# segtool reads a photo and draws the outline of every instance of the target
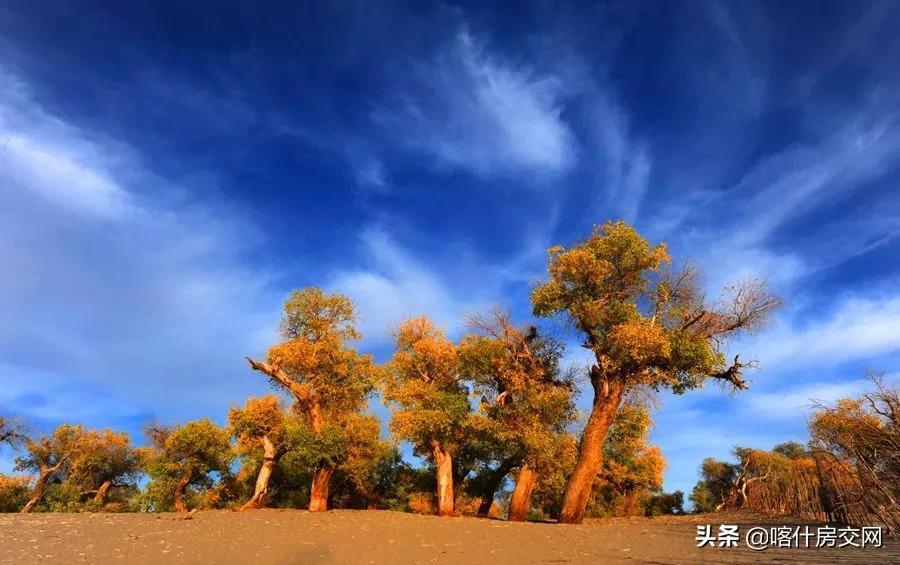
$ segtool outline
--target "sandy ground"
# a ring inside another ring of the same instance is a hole
[[[0,514],[0,562],[30,563],[44,561],[110,563],[484,563],[604,563],[639,562],[652,563],[789,562],[824,563],[900,563],[900,544],[888,541],[882,549],[784,549],[755,552],[745,548],[697,548],[695,538],[698,524],[734,523],[748,525],[797,523],[787,519],[765,519],[747,514],[602,520],[578,526],[537,523],[516,523],[474,518],[441,518],[382,511],[334,511],[316,514],[292,510],[266,510],[243,513],[222,511],[197,513],[191,521],[174,514]]]

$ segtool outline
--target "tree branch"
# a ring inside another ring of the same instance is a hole
[[[711,374],[710,377],[720,379],[728,382],[737,390],[745,390],[749,388],[746,381],[742,375],[742,370],[746,368],[756,368],[757,364],[756,360],[745,363],[739,362],[739,355],[736,355],[732,366],[720,373]]]
[[[307,386],[297,382],[290,377],[283,369],[273,365],[255,360],[247,356],[246,358],[251,368],[267,375],[290,392],[300,402],[304,404],[308,404],[313,400],[312,395]]]

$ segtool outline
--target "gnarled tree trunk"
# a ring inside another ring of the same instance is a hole
[[[581,438],[576,464],[567,486],[559,519],[560,523],[578,524],[582,522],[593,483],[602,465],[603,457],[603,446],[610,427],[616,414],[624,392],[622,383],[617,380],[608,380],[601,375],[598,367],[594,365],[591,370],[591,379],[594,390],[594,400],[590,416]]]
[[[295,397],[297,404],[305,413],[311,428],[316,435],[321,435],[323,427],[323,419],[321,407],[319,401],[306,385],[295,381],[283,370],[276,366],[245,357],[253,369],[264,373],[283,386]],[[309,511],[314,512],[329,510],[327,505],[330,479],[334,472],[334,466],[322,462],[316,470],[311,487]]]
[[[47,484],[57,470],[63,465],[62,461],[54,465],[49,467],[41,465],[39,475],[35,485],[31,499],[25,505],[20,512],[23,513],[29,513],[43,498]]]
[[[484,491],[482,493],[481,502],[477,514],[480,517],[487,517],[493,504],[496,493],[504,479],[515,466],[515,460],[508,459],[501,462],[497,469],[491,471],[486,483]]]
[[[436,440],[432,440],[431,445],[436,467],[437,491],[437,513],[441,516],[452,516],[454,512],[453,463],[451,454]]]
[[[531,496],[537,480],[537,473],[530,467],[526,464],[523,464],[518,474],[515,487],[510,502],[508,518],[509,521],[524,521],[531,504]]]
[[[110,480],[106,480],[101,484],[96,493],[93,499],[94,502],[101,504],[103,503],[108,492],[111,487],[112,483]]]
[[[189,470],[184,473],[176,485],[174,503],[175,508],[177,512],[185,512],[187,509],[184,500],[186,489],[190,482],[193,475],[193,470]]]
[[[334,472],[334,466],[322,463],[315,471],[312,483],[310,495],[309,511],[313,512],[328,511],[328,503],[329,489],[331,477]]]
[[[250,500],[241,507],[242,510],[265,507],[269,500],[269,483],[274,470],[280,455],[278,450],[268,436],[264,436],[260,438],[264,451],[264,459],[256,481],[254,493]]]

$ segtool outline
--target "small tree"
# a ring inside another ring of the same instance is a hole
[[[426,316],[405,321],[396,332],[396,351],[388,364],[386,374],[385,399],[399,408],[392,415],[390,427],[396,437],[412,442],[416,454],[429,458],[435,466],[436,471],[438,515],[451,516],[454,511],[454,492],[453,483],[454,455],[464,443],[469,424],[470,408],[467,390],[460,378],[458,370],[458,349]]]
[[[466,336],[460,346],[460,368],[462,376],[473,383],[475,395],[481,397],[478,413],[473,418],[473,428],[483,444],[490,460],[496,461],[495,467],[483,469],[480,483],[482,500],[478,515],[486,516],[493,502],[495,494],[505,477],[515,468],[520,468],[510,506],[509,519],[515,521],[523,520],[530,504],[530,496],[539,473],[548,466],[557,449],[557,444],[566,427],[574,418],[573,392],[574,388],[572,377],[561,373],[559,363],[563,348],[560,343],[546,336],[540,336],[534,327],[519,329],[513,325],[507,313],[495,309],[490,318],[472,317],[469,324],[477,333]]]
[[[101,431],[89,430],[83,433],[79,439],[75,455],[71,459],[67,481],[77,487],[81,495],[91,495],[95,505],[99,507],[104,503],[111,488],[134,488],[138,477],[142,469],[142,462],[137,451],[132,448],[128,434],[105,429]]]
[[[513,492],[510,502],[510,519],[515,519],[512,515],[512,509],[518,507],[523,508],[522,519],[529,515],[542,520],[551,519],[558,519],[566,486],[570,475],[574,467],[577,454],[577,438],[570,434],[564,434],[557,438],[541,473],[531,473],[531,477],[523,476],[522,469],[528,471],[528,467],[523,467],[516,478],[516,488]],[[515,503],[516,496],[526,496],[530,502]],[[527,489],[523,490],[522,485],[527,485]]]
[[[393,460],[398,449],[381,438],[381,424],[376,417],[370,414],[354,414],[345,421],[345,429],[347,433],[347,453],[337,471],[346,482],[353,494],[364,499],[366,508],[376,508],[391,488],[383,482],[385,472],[391,471],[384,466]]]
[[[673,515],[681,515],[685,513],[683,508],[684,500],[684,492],[677,490],[671,493],[667,493],[663,492],[652,496],[646,506],[646,510],[645,514],[648,516]]]
[[[700,469],[701,479],[695,486],[689,498],[694,507],[694,511],[698,513],[704,513],[716,511],[725,506],[737,478],[738,472],[738,466],[727,462],[710,458],[705,458],[702,463]]]
[[[27,513],[34,509],[44,498],[48,484],[61,481],[66,476],[73,458],[79,446],[79,441],[84,434],[84,428],[63,423],[55,429],[51,435],[42,437],[37,440],[25,439],[26,454],[16,458],[16,470],[36,472],[38,476],[34,485],[31,498],[22,509],[21,513]]]
[[[229,475],[233,453],[228,432],[205,417],[174,428],[153,428],[148,431],[152,447],[144,452],[151,481],[147,488],[147,494],[154,509],[158,511],[173,508],[180,513],[187,510],[186,498],[192,488],[209,488],[213,483],[212,474]]]
[[[233,408],[229,411],[228,418],[232,435],[238,439],[238,449],[247,461],[255,460],[261,451],[262,459],[252,497],[243,505],[242,509],[261,508],[266,506],[270,499],[269,483],[278,462],[287,450],[285,431],[285,415],[279,399],[272,394],[262,397],[248,399],[243,408]]]
[[[274,384],[290,392],[295,399],[297,409],[306,415],[310,428],[315,435],[322,436],[329,421],[335,426],[343,415],[359,412],[364,406],[367,398],[374,388],[377,372],[370,355],[361,355],[346,345],[350,341],[360,339],[361,335],[355,327],[356,317],[352,302],[345,296],[338,294],[326,294],[320,288],[311,287],[292,293],[286,302],[280,330],[284,341],[269,350],[266,363],[247,358],[252,368],[269,376]],[[328,509],[329,487],[335,466],[329,457],[322,456],[313,475],[309,511],[324,511]]]
[[[595,514],[633,516],[639,505],[645,506],[653,496],[661,491],[666,462],[659,448],[648,443],[652,422],[649,410],[645,405],[637,403],[626,403],[619,409],[604,446],[604,461],[597,480],[599,486],[592,494],[591,505]]]
[[[669,388],[678,393],[702,386],[708,378],[720,379],[736,390],[748,388],[741,371],[751,364],[741,362],[737,356],[729,367],[721,348],[728,338],[760,327],[781,302],[768,293],[763,283],[752,281],[727,288],[717,303],[707,303],[699,289],[697,271],[690,266],[673,273],[664,268],[671,261],[665,244],[653,246],[626,223],[619,221],[598,226],[588,239],[568,250],[560,246],[549,249],[549,280],[535,288],[531,296],[535,314],[541,316],[564,315],[584,336],[584,346],[594,352],[595,362],[589,370],[594,395],[590,416],[581,438],[577,462],[567,487],[559,522],[579,523],[583,518],[594,480],[602,467],[605,438],[626,393],[638,387]]]

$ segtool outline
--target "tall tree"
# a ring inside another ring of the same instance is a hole
[[[276,465],[286,451],[287,445],[285,438],[285,415],[279,399],[273,394],[258,398],[249,398],[243,408],[233,408],[229,411],[228,418],[231,432],[238,442],[238,448],[247,460],[256,458],[251,456],[261,452],[262,458],[252,497],[243,505],[242,509],[263,508],[268,504],[270,496],[269,484]]]
[[[189,488],[208,487],[213,483],[212,474],[229,475],[233,454],[228,432],[205,417],[174,428],[153,428],[147,431],[153,446],[144,452],[151,481],[146,489],[156,511],[173,507],[178,512],[186,511]]]
[[[581,523],[594,480],[602,466],[604,441],[626,392],[637,387],[670,388],[677,393],[702,386],[708,378],[720,379],[736,390],[748,387],[740,371],[750,365],[737,358],[729,367],[721,347],[729,337],[759,328],[780,303],[759,281],[750,281],[726,288],[720,300],[708,304],[699,288],[697,270],[689,266],[674,272],[665,268],[670,258],[665,244],[653,245],[625,222],[617,221],[598,226],[586,240],[569,249],[559,246],[549,249],[549,280],[534,289],[531,296],[535,315],[542,316],[564,315],[584,336],[584,346],[594,352],[595,362],[590,369],[593,399],[590,416],[581,438],[577,462],[567,487],[560,517],[562,523]]]
[[[430,459],[436,470],[438,515],[451,516],[454,511],[454,487],[453,482],[454,456],[464,442],[469,424],[470,408],[467,389],[461,379],[458,370],[458,349],[427,317],[417,317],[402,323],[396,334],[396,351],[388,364],[385,379],[385,399],[397,406],[392,416],[390,427],[395,435],[412,443],[416,453]]]
[[[364,406],[367,398],[374,389],[377,372],[371,356],[361,354],[346,345],[349,341],[361,339],[361,335],[356,328],[356,317],[353,304],[347,297],[339,294],[326,294],[320,288],[310,287],[292,293],[286,301],[280,330],[283,341],[269,349],[266,363],[247,358],[252,368],[267,375],[276,386],[282,387],[294,396],[297,409],[305,414],[313,433],[321,437],[327,424],[338,425],[342,415],[359,412]],[[324,511],[328,509],[329,486],[335,467],[334,462],[323,456],[316,469],[312,481],[309,511]]]
[[[70,466],[71,461],[79,446],[79,441],[84,433],[84,428],[63,423],[55,429],[50,435],[34,440],[25,438],[26,453],[16,459],[16,470],[36,472],[37,476],[32,492],[32,496],[20,512],[24,513],[31,512],[44,498],[48,484],[54,481],[61,481],[65,476]]]
[[[486,516],[493,502],[495,494],[505,477],[514,469],[519,468],[516,487],[510,506],[509,518],[514,521],[524,519],[530,503],[530,494],[539,473],[554,455],[557,443],[575,414],[572,399],[574,387],[571,375],[560,373],[559,364],[563,348],[560,343],[546,336],[541,336],[534,327],[517,328],[512,322],[508,313],[496,309],[488,318],[472,316],[468,324],[477,332],[464,337],[460,347],[460,367],[462,376],[473,383],[476,397],[481,397],[478,414],[473,418],[473,426],[485,445],[493,446],[491,459],[496,462],[494,467],[487,467],[481,474],[482,503],[478,515]]]

